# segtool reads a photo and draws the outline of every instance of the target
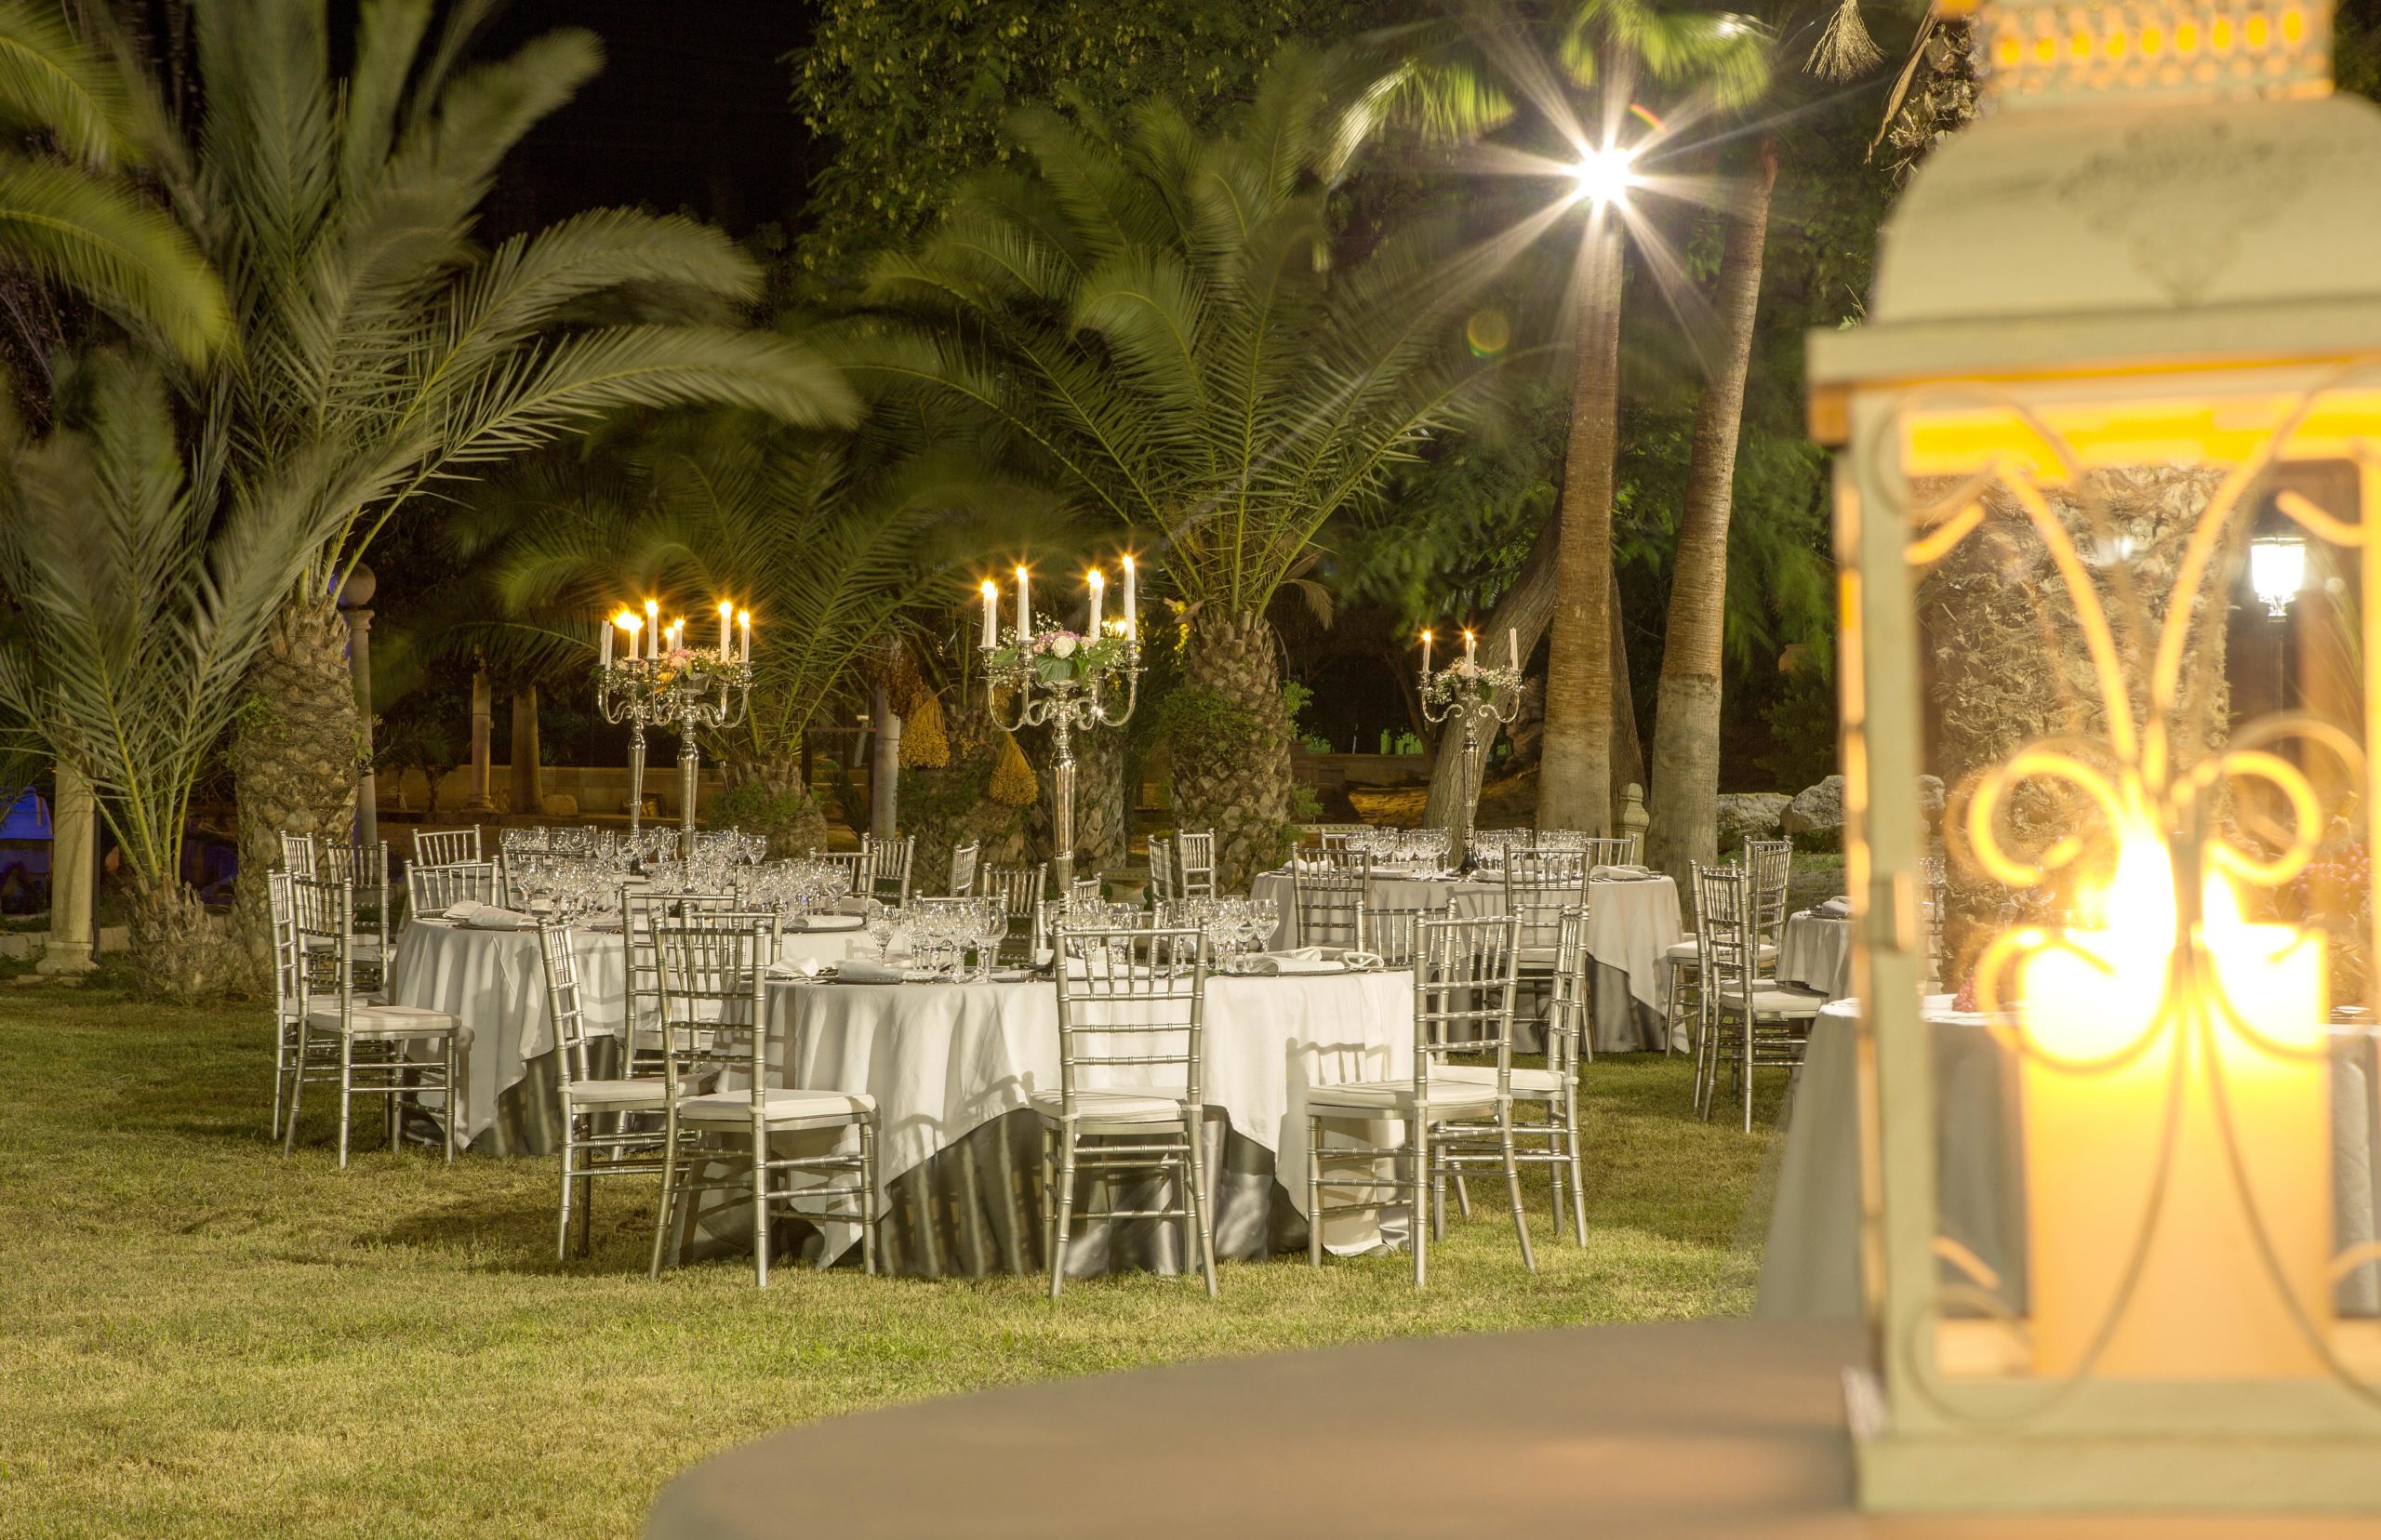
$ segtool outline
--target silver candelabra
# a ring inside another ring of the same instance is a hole
[[[684,619],[660,627],[657,602],[646,601],[644,617],[624,608],[605,630],[598,677],[598,705],[606,723],[630,724],[631,843],[634,849],[640,834],[647,728],[670,725],[681,735],[681,854],[690,874],[694,861],[699,754],[697,733],[738,726],[748,716],[753,675],[751,661],[750,614],[721,604],[719,644],[714,649],[685,646]],[[615,657],[612,631],[617,629],[628,638],[625,654]],[[741,632],[740,650],[730,642],[731,614]]]
[[[1463,729],[1464,781],[1450,838],[1449,865],[1459,868],[1468,857],[1469,837],[1480,788],[1482,729],[1510,724],[1519,713],[1525,678],[1520,668],[1517,643],[1509,632],[1510,667],[1483,666],[1476,659],[1476,639],[1467,631],[1463,654],[1446,667],[1434,671],[1430,665],[1431,633],[1424,631],[1419,700],[1425,720],[1435,724],[1454,718]]]
[[[1037,626],[1031,610],[1030,574],[1022,565],[1017,569],[1016,620],[1004,638],[1002,632],[1000,592],[993,581],[983,582],[983,627],[979,647],[996,719],[1004,730],[1048,726],[1053,734],[1054,865],[1061,901],[1071,896],[1073,877],[1075,763],[1071,743],[1074,732],[1124,725],[1134,712],[1142,667],[1137,618],[1137,575],[1131,557],[1125,557],[1122,618],[1111,621],[1103,617],[1105,578],[1096,568],[1086,578],[1089,620],[1084,631]],[[1015,690],[1013,718],[1000,721],[997,701],[1001,689]],[[1121,688],[1121,709],[1114,698]]]

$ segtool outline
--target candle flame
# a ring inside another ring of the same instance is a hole
[[[717,606],[717,613],[724,618],[727,617],[732,614],[734,607],[731,601],[722,600]]]
[[[752,617],[750,610],[738,610],[738,617],[739,625],[748,627],[751,623]]]
[[[1086,581],[1088,585],[1095,587],[1103,586],[1105,579],[1099,569],[1094,568],[1088,571],[1086,575]]]
[[[1420,638],[1426,644],[1433,641],[1433,634],[1430,630],[1425,629],[1420,633]]]
[[[979,586],[979,591],[986,599],[991,599],[997,597],[997,585],[992,579],[987,578]]]
[[[1134,570],[1135,561],[1133,556],[1128,553],[1121,556],[1120,561],[1123,567],[1128,572]]]
[[[632,611],[623,608],[610,618],[612,624],[625,631],[632,631],[637,629],[639,622]]]

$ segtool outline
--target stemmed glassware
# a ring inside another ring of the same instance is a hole
[[[865,924],[866,934],[878,945],[881,963],[888,960],[890,940],[902,924],[902,915],[898,907],[871,899]]]
[[[972,936],[978,947],[980,976],[983,981],[991,982],[1000,945],[1008,934],[1009,917],[1004,902],[997,896],[979,899],[974,907],[973,915],[974,926]]]

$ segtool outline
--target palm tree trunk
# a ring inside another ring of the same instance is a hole
[[[512,733],[510,775],[512,809],[514,814],[542,815],[543,800],[540,758],[538,688],[533,684],[512,694],[511,712]]]
[[[1719,272],[1716,309],[1722,328],[1722,350],[1697,405],[1669,597],[1656,709],[1647,840],[1649,863],[1685,883],[1690,864],[1714,862],[1728,536],[1733,497],[1733,478],[1762,269],[1767,215],[1777,167],[1774,144],[1763,142],[1743,202],[1730,221]]]
[[[281,833],[310,833],[339,841],[350,839],[357,783],[361,725],[348,663],[349,629],[328,597],[292,602],[269,624],[265,642],[248,673],[248,702],[232,744],[237,813],[239,861],[233,909],[234,930],[253,983],[262,984],[272,964],[266,878],[279,862]]]
[[[1552,616],[1537,819],[1539,828],[1582,830],[1600,834],[1607,828],[1612,797],[1610,755],[1611,692],[1610,621],[1612,501],[1617,402],[1616,383],[1621,273],[1621,230],[1616,217],[1598,209],[1582,250],[1579,327],[1576,346],[1575,383],[1554,568],[1556,598]]]
[[[1185,658],[1187,677],[1178,722],[1171,739],[1174,807],[1180,829],[1215,830],[1218,878],[1224,891],[1243,891],[1257,870],[1281,860],[1290,836],[1289,812],[1292,788],[1289,724],[1283,704],[1275,635],[1262,614],[1232,616],[1204,610],[1193,619]]]
[[[758,753],[740,744],[734,745],[721,758],[722,779],[726,790],[734,790],[752,784],[761,787],[772,800],[772,813],[757,821],[756,831],[767,834],[769,858],[793,857],[827,844],[827,821],[809,791],[804,771],[804,758],[798,743],[778,745],[767,753]]]

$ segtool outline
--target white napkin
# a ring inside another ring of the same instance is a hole
[[[1603,881],[1633,881],[1651,875],[1646,868],[1637,865],[1599,865],[1590,870],[1590,880]]]
[[[868,959],[846,959],[836,964],[836,978],[842,982],[863,983],[899,983],[905,976],[903,969]]]
[[[766,977],[776,980],[805,981],[818,979],[823,971],[823,966],[815,957],[796,960],[783,961],[772,964],[764,970]]]
[[[1344,962],[1324,960],[1319,948],[1302,948],[1278,952],[1268,952],[1247,959],[1244,967],[1246,974],[1266,976],[1339,973],[1347,971]]]
[[[453,922],[472,928],[495,930],[515,930],[528,927],[534,923],[530,917],[515,910],[472,901],[449,907],[446,917]]]
[[[1816,917],[1826,919],[1844,919],[1849,917],[1850,911],[1848,896],[1830,897],[1809,911]]]
[[[792,917],[785,922],[785,930],[796,932],[836,932],[858,930],[864,923],[864,918],[858,915],[836,913]]]

